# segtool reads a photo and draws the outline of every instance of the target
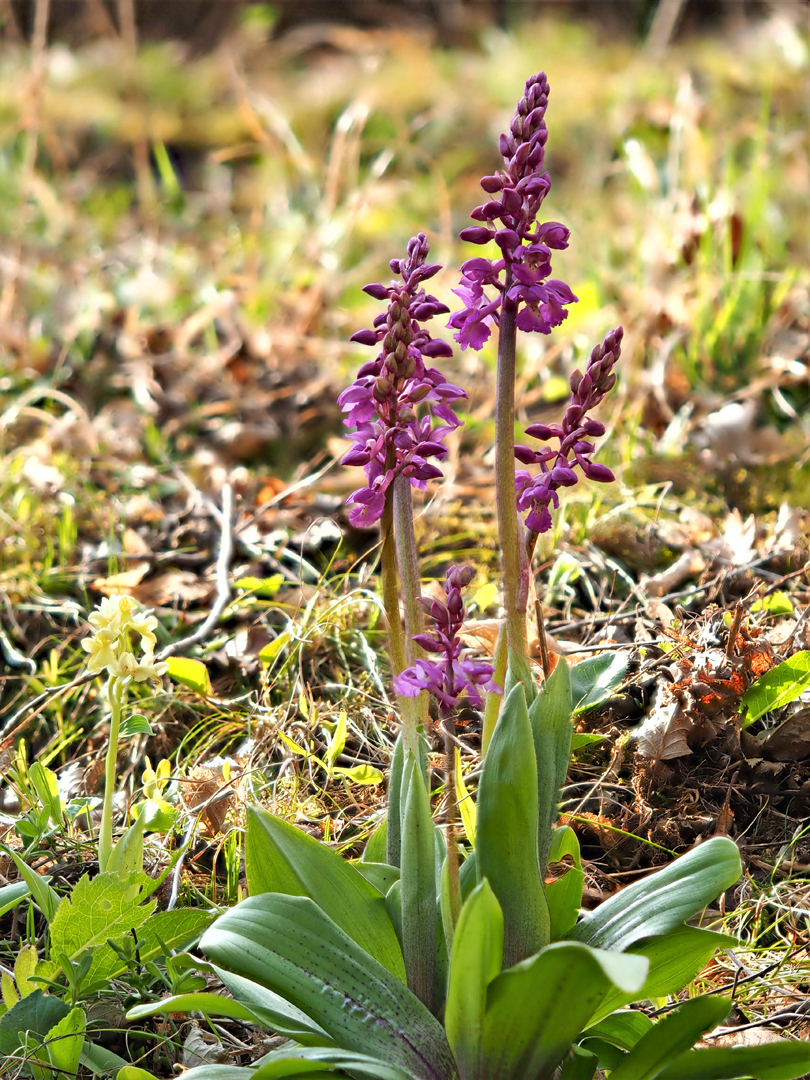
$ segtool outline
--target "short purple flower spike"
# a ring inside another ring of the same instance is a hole
[[[459,638],[465,615],[461,590],[472,581],[473,572],[469,566],[451,566],[447,571],[445,587],[447,602],[422,598],[421,603],[434,625],[433,632],[415,635],[412,640],[436,658],[418,659],[413,665],[405,669],[394,681],[395,689],[401,696],[414,697],[424,690],[430,692],[437,700],[443,715],[448,716],[458,708],[459,700],[465,692],[471,705],[479,709],[482,704],[481,689],[500,693],[501,689],[493,680],[493,666],[488,663],[461,658],[462,644]]]
[[[448,433],[462,424],[450,403],[467,396],[463,390],[447,381],[438,370],[425,366],[424,358],[452,357],[452,348],[441,339],[435,339],[419,324],[450,310],[420,286],[441,269],[439,264],[426,264],[429,245],[423,232],[409,241],[406,259],[390,261],[391,272],[401,275],[402,283],[387,287],[377,283],[366,285],[363,291],[376,299],[389,301],[387,312],[374,319],[374,328],[357,331],[350,340],[373,347],[383,343],[376,359],[362,365],[355,382],[339,396],[338,403],[347,415],[343,424],[356,429],[350,435],[355,444],[342,460],[342,464],[364,466],[368,485],[354,492],[347,501],[351,508],[349,517],[352,524],[361,527],[372,526],[383,514],[388,489],[398,474],[406,475],[414,487],[424,488],[428,480],[441,477],[441,471],[427,459],[441,459],[448,453],[442,442]]]
[[[451,316],[448,326],[458,331],[454,336],[461,346],[480,350],[490,336],[492,324],[499,325],[501,308],[506,300],[517,308],[516,328],[547,334],[567,317],[566,306],[578,300],[565,282],[551,278],[551,250],[567,248],[570,230],[558,222],[536,223],[536,217],[551,185],[548,173],[542,171],[548,132],[545,119],[550,84],[542,71],[527,81],[508,135],[500,135],[499,146],[506,169],[481,180],[481,186],[492,198],[469,215],[482,224],[463,229],[460,238],[478,245],[494,241],[501,250],[500,259],[474,258],[462,264],[462,279],[456,293],[466,306]],[[484,291],[488,285],[495,294],[494,299]]]
[[[571,376],[572,398],[561,425],[533,424],[525,430],[527,435],[544,441],[558,439],[560,448],[547,447],[537,452],[521,444],[515,447],[515,455],[523,464],[539,464],[542,470],[534,476],[523,470],[516,472],[517,501],[519,512],[529,511],[526,521],[527,528],[537,533],[548,531],[552,524],[550,506],[559,507],[558,488],[574,486],[578,482],[577,465],[589,479],[599,482],[611,482],[615,477],[607,467],[591,460],[596,447],[589,439],[605,434],[605,425],[588,417],[587,413],[600,403],[617,381],[613,369],[620,356],[623,328],[619,327],[606,335],[601,345],[594,348],[584,375],[577,369]]]

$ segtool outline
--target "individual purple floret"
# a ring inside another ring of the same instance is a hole
[[[523,464],[539,464],[542,470],[534,475],[522,470],[516,473],[518,511],[529,511],[526,521],[527,528],[539,534],[551,528],[552,520],[549,506],[559,507],[558,488],[574,486],[579,481],[575,469],[578,465],[589,479],[600,482],[610,482],[615,478],[607,466],[591,461],[595,448],[590,439],[605,434],[604,424],[588,417],[587,413],[600,403],[617,381],[613,369],[620,356],[623,328],[619,327],[606,335],[602,343],[593,350],[584,375],[577,369],[571,376],[572,398],[561,425],[534,424],[526,429],[526,435],[543,440],[558,439],[560,448],[547,447],[537,452],[524,445],[515,445],[515,455]]]
[[[508,135],[500,135],[499,146],[506,168],[481,180],[481,187],[494,198],[473,210],[470,217],[485,224],[464,228],[459,237],[474,244],[486,244],[493,239],[503,253],[500,259],[472,258],[463,264],[460,287],[454,290],[466,306],[451,316],[448,326],[459,331],[454,336],[462,348],[480,349],[489,338],[492,324],[500,325],[501,308],[508,301],[515,307],[517,329],[547,334],[567,317],[565,306],[578,300],[566,283],[551,277],[551,249],[566,249],[570,231],[557,221],[537,224],[536,217],[550,188],[549,174],[542,171],[548,131],[544,120],[550,86],[542,71],[527,81]],[[484,290],[489,285],[495,293],[494,300]]]
[[[385,508],[386,492],[399,474],[407,476],[414,487],[424,488],[427,480],[441,477],[441,471],[427,459],[442,459],[448,451],[442,442],[448,433],[462,424],[450,403],[466,396],[463,390],[447,381],[438,370],[425,366],[424,358],[452,357],[452,348],[446,342],[434,338],[419,324],[450,310],[420,286],[440,270],[440,265],[425,263],[430,248],[424,233],[409,240],[406,259],[390,261],[391,272],[401,275],[402,283],[387,287],[377,283],[366,285],[363,291],[378,300],[388,299],[388,310],[375,318],[373,328],[356,332],[350,340],[373,347],[381,342],[383,347],[375,359],[362,366],[354,383],[339,396],[338,403],[346,415],[344,425],[356,428],[350,435],[355,444],[342,460],[342,464],[364,466],[368,483],[349,497],[351,523],[356,526],[370,526],[380,519]]]
[[[465,615],[461,589],[470,583],[473,573],[469,566],[451,566],[447,571],[445,587],[448,602],[423,598],[419,601],[434,624],[433,632],[415,635],[412,640],[437,658],[419,659],[399,675],[394,682],[397,693],[406,697],[415,697],[425,689],[435,696],[444,715],[448,716],[458,708],[459,700],[465,691],[472,706],[479,709],[482,704],[480,689],[501,693],[501,689],[493,680],[493,666],[488,663],[461,658],[462,644],[459,638]]]

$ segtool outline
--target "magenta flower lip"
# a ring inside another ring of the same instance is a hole
[[[481,690],[501,692],[501,688],[493,681],[493,668],[491,664],[462,657],[462,644],[459,637],[464,621],[465,611],[461,590],[473,580],[471,567],[453,565],[447,570],[445,583],[446,601],[421,599],[420,603],[433,623],[433,632],[414,635],[412,640],[435,658],[419,658],[394,680],[395,690],[402,696],[413,697],[426,690],[435,697],[443,715],[448,716],[457,710],[461,697],[466,696],[473,708],[480,708],[483,703]]]
[[[427,459],[442,459],[448,452],[442,441],[461,424],[451,403],[466,397],[464,390],[448,382],[440,371],[426,366],[424,361],[453,356],[450,344],[432,337],[421,324],[438,315],[449,313],[449,308],[422,288],[422,283],[435,275],[442,266],[425,262],[430,247],[423,232],[409,241],[407,258],[390,260],[391,271],[401,276],[401,282],[387,287],[380,283],[367,284],[363,291],[375,299],[388,301],[388,310],[374,318],[373,328],[358,330],[350,339],[361,345],[381,348],[376,358],[362,365],[354,383],[337,397],[354,444],[341,461],[345,464],[365,467],[367,486],[352,493],[348,499],[350,523],[359,527],[373,526],[384,513],[388,489],[398,475],[407,476],[413,486],[423,489],[428,481],[441,477],[441,470]]]
[[[614,481],[614,475],[606,466],[592,461],[591,456],[596,450],[591,438],[605,434],[604,424],[587,416],[588,412],[599,404],[615,383],[616,379],[613,369],[621,354],[622,326],[606,335],[601,345],[594,348],[584,374],[576,370],[571,376],[572,398],[561,425],[536,423],[526,428],[525,435],[545,441],[558,440],[559,446],[556,452],[551,446],[535,451],[524,445],[515,445],[515,456],[522,464],[540,464],[540,471],[534,475],[522,470],[515,473],[518,510],[528,512],[525,526],[537,533],[548,531],[553,525],[549,505],[558,506],[557,488],[574,486],[578,482],[577,467],[592,481],[606,483]]]

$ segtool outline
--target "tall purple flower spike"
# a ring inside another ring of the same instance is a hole
[[[440,339],[435,339],[419,324],[450,310],[420,286],[442,268],[439,264],[426,264],[430,244],[422,232],[408,242],[406,259],[390,261],[391,272],[401,275],[402,283],[386,287],[378,283],[366,285],[363,291],[378,300],[389,300],[388,310],[375,318],[373,328],[354,333],[350,340],[373,347],[383,343],[376,359],[362,365],[355,382],[340,395],[337,402],[345,413],[344,424],[355,429],[350,436],[355,444],[342,460],[342,464],[364,466],[368,485],[349,495],[350,521],[354,526],[370,526],[380,519],[385,507],[386,493],[397,475],[407,475],[413,487],[424,488],[428,480],[443,476],[440,469],[427,460],[444,458],[448,452],[442,442],[449,432],[462,425],[450,403],[467,396],[463,390],[447,381],[438,370],[425,366],[424,358],[452,357],[452,347]]]
[[[451,316],[448,326],[458,331],[454,336],[461,346],[479,350],[490,337],[492,324],[500,325],[500,313],[505,300],[517,307],[516,328],[547,334],[567,317],[565,306],[578,300],[565,282],[551,278],[551,249],[566,249],[570,231],[559,222],[536,223],[536,217],[552,183],[543,168],[548,129],[544,120],[550,86],[543,71],[528,80],[508,135],[500,135],[499,146],[506,169],[481,179],[481,187],[494,198],[473,210],[470,217],[484,224],[463,229],[460,238],[478,245],[494,240],[503,253],[501,259],[472,258],[462,265],[462,279],[456,293],[466,306]],[[484,290],[489,285],[495,292],[494,300]]]
[[[443,715],[451,715],[458,707],[459,701],[465,691],[472,707],[480,708],[482,704],[481,689],[500,693],[501,689],[493,680],[492,664],[461,658],[462,644],[459,638],[465,615],[461,589],[470,583],[473,573],[469,566],[451,566],[447,571],[445,587],[447,603],[421,597],[420,602],[434,625],[433,632],[415,635],[412,640],[437,658],[419,659],[394,680],[395,689],[401,696],[414,697],[424,690],[429,691],[437,700]]]
[[[587,413],[600,403],[617,381],[613,369],[620,356],[623,331],[621,326],[606,335],[601,345],[594,347],[584,375],[577,369],[571,376],[572,398],[561,425],[534,424],[526,429],[526,435],[545,441],[557,438],[560,448],[547,447],[537,452],[524,445],[515,445],[515,455],[523,464],[539,464],[542,470],[534,475],[522,470],[516,473],[517,508],[522,512],[529,511],[526,521],[526,527],[538,534],[547,531],[552,525],[550,506],[559,507],[558,488],[574,486],[578,482],[577,465],[589,479],[600,482],[610,482],[615,478],[607,466],[591,461],[595,448],[590,439],[605,434],[604,424],[588,417]]]

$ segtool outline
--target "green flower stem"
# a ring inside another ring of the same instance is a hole
[[[113,847],[112,833],[113,800],[115,791],[117,754],[121,716],[126,693],[126,689],[117,678],[109,678],[108,693],[111,709],[111,719],[105,767],[105,784],[98,844],[99,872],[105,872],[111,856]]]
[[[422,649],[411,640],[415,635],[424,632],[424,621],[422,611],[418,601],[421,594],[421,584],[414,527],[412,498],[410,480],[401,474],[393,482],[393,519],[404,617],[406,653],[409,665],[424,654]],[[429,694],[424,690],[416,699],[418,721],[423,724],[427,722],[429,715]]]
[[[393,676],[399,675],[408,665],[407,645],[399,609],[399,573],[396,542],[394,530],[393,498],[388,496],[380,524],[382,537],[381,566],[381,582],[383,603],[387,618],[389,631],[389,651]],[[418,705],[416,699],[400,697],[399,701],[403,724],[403,738],[406,749],[417,752]]]
[[[496,392],[496,491],[499,537],[502,553],[503,583],[503,598],[506,620],[507,643],[510,648],[524,656],[528,654],[526,619],[528,596],[529,571],[522,526],[518,517],[515,487],[514,430],[515,414],[516,340],[516,306],[504,299],[500,320]]]
[[[455,751],[455,722],[451,716],[443,721],[445,754],[446,824],[445,840],[446,844],[451,917],[454,931],[457,924],[461,909],[461,899],[459,869],[459,851],[456,827],[458,819],[458,810],[456,792]],[[453,943],[448,940],[448,947]]]

